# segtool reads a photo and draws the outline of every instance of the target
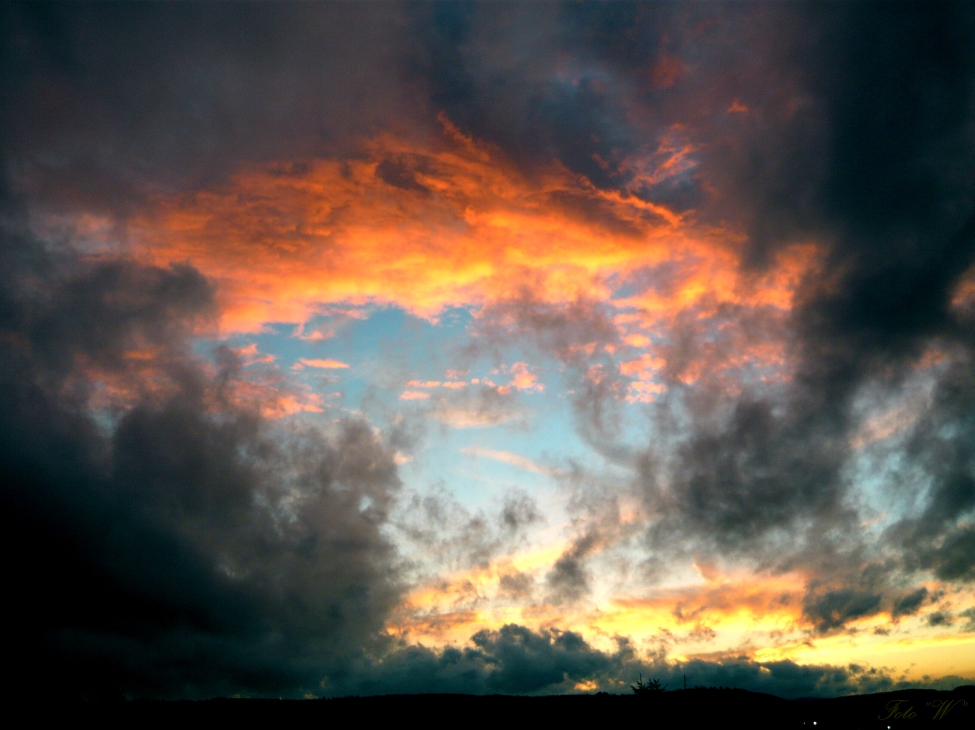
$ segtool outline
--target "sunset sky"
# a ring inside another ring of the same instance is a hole
[[[975,682],[975,7],[935,3],[121,3],[4,4],[0,10],[0,478],[10,653],[21,691],[88,697],[334,696],[416,692],[548,694],[627,690],[641,672],[669,684],[736,686],[796,698]]]

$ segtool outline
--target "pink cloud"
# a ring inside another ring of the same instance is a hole
[[[299,362],[308,367],[327,369],[343,369],[351,367],[346,363],[332,359],[311,359],[301,358]]]

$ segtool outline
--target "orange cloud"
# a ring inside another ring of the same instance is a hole
[[[522,362],[516,362],[509,370],[512,377],[509,387],[525,391],[544,391],[544,385],[539,383],[536,375],[530,371],[526,363]]]
[[[295,322],[297,336],[324,339],[330,332],[303,333],[308,319],[335,306],[396,305],[422,318],[435,319],[449,306],[477,307],[530,294],[535,301],[560,304],[584,300],[606,302],[626,318],[625,342],[634,348],[648,347],[652,335],[665,334],[682,312],[699,319],[712,317],[726,304],[788,312],[803,277],[816,267],[822,251],[812,243],[791,247],[763,272],[745,275],[739,265],[741,232],[697,223],[692,212],[679,212],[640,197],[639,190],[693,168],[694,151],[675,126],[658,148],[623,161],[620,168],[632,178],[621,190],[604,190],[553,160],[527,178],[492,148],[465,136],[444,118],[441,133],[422,143],[386,134],[364,141],[360,155],[347,159],[320,158],[297,169],[286,163],[239,171],[226,185],[184,196],[161,198],[129,225],[136,251],[151,263],[189,262],[218,282],[222,332],[258,332],[270,322]],[[526,365],[506,388],[541,390]],[[769,360],[769,354],[751,346],[739,354]],[[637,398],[648,395],[655,386],[645,383],[630,394]],[[688,364],[682,379],[688,383],[701,376]],[[703,360],[696,367],[702,372],[713,365]],[[626,285],[627,296],[616,295]]]
[[[245,366],[256,364],[270,364],[274,362],[276,358],[271,354],[263,354],[259,353],[256,343],[251,343],[241,348],[232,349],[233,351],[243,362]]]
[[[351,367],[347,364],[338,360],[328,359],[312,359],[300,358],[299,361],[304,365],[310,367],[324,369],[345,369]]]
[[[667,299],[684,305],[717,286],[730,292],[736,282],[736,257],[726,244],[735,237],[724,231],[697,227],[669,209],[626,192],[601,190],[554,162],[535,179],[527,180],[491,149],[467,139],[445,120],[443,136],[422,147],[385,134],[366,143],[362,157],[350,160],[316,159],[303,173],[290,173],[283,166],[242,171],[225,187],[161,201],[132,225],[144,255],[155,262],[189,261],[220,282],[224,330],[254,331],[271,321],[303,322],[327,303],[394,303],[420,316],[434,317],[447,306],[478,304],[512,295],[527,285],[546,301],[570,301],[582,294],[604,299],[612,292],[604,279],[611,274],[673,260],[683,261],[688,281]],[[652,173],[658,176],[680,169],[686,149],[666,149]],[[383,173],[393,166],[398,176]]]

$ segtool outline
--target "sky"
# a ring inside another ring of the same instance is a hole
[[[429,692],[548,694],[627,690],[640,674],[678,685],[733,686],[796,698],[975,682],[975,9],[969,4],[720,2],[582,3],[5,3],[0,9],[0,510],[11,688],[30,695],[105,698],[307,697]]]

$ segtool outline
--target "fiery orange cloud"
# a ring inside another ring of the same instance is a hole
[[[433,321],[449,306],[477,307],[527,297],[542,303],[602,302],[618,311],[617,324],[628,358],[636,348],[650,353],[624,362],[622,373],[633,381],[616,395],[632,402],[650,402],[668,386],[656,373],[671,356],[652,347],[678,323],[699,322],[702,328],[716,326],[708,320],[732,305],[780,315],[791,310],[800,282],[818,266],[823,251],[812,242],[785,249],[767,269],[752,274],[739,266],[743,234],[732,229],[698,224],[692,212],[678,213],[636,195],[640,185],[659,182],[692,168],[694,148],[682,140],[680,128],[665,136],[659,146],[622,163],[633,179],[620,190],[603,190],[555,161],[528,178],[494,149],[468,137],[443,117],[441,133],[422,143],[386,134],[364,141],[360,156],[344,160],[326,158],[241,170],[225,186],[157,201],[129,225],[136,251],[151,263],[189,262],[217,282],[222,332],[257,332],[271,322],[294,322],[298,338],[325,339],[331,332],[303,332],[308,319],[337,306],[394,305]],[[699,351],[680,353],[680,368],[669,370],[669,379],[691,384],[707,374],[753,365],[780,370],[786,365],[783,342],[756,342],[723,331],[718,341],[702,336]],[[499,392],[540,391],[544,387],[525,363],[516,363]],[[409,384],[401,400],[427,399],[427,385]],[[306,367],[343,368],[347,364],[325,359],[300,361]],[[591,354],[597,343],[572,343],[570,347]],[[438,387],[463,388],[465,381],[449,379]],[[653,282],[657,270],[666,270],[666,281]],[[732,376],[724,385],[730,391],[739,386]],[[619,349],[611,344],[605,350],[613,356]]]
[[[350,160],[318,159],[301,166],[287,164],[241,171],[225,187],[161,201],[132,224],[131,230],[144,256],[156,264],[187,260],[220,283],[223,331],[256,331],[269,322],[303,322],[329,303],[360,304],[370,302],[397,305],[421,317],[433,318],[452,305],[476,306],[531,290],[533,297],[546,302],[569,302],[582,296],[605,301],[613,296],[612,275],[643,270],[663,262],[677,263],[676,278],[661,292],[652,289],[616,304],[637,308],[646,322],[709,299],[788,307],[798,278],[813,259],[811,247],[793,251],[761,281],[749,282],[739,274],[737,246],[742,237],[733,231],[696,225],[691,218],[626,191],[602,190],[554,161],[531,180],[521,174],[494,150],[466,137],[444,119],[442,136],[422,145],[384,134],[365,143],[362,155]],[[685,169],[689,150],[671,139],[634,166],[648,180]]]

